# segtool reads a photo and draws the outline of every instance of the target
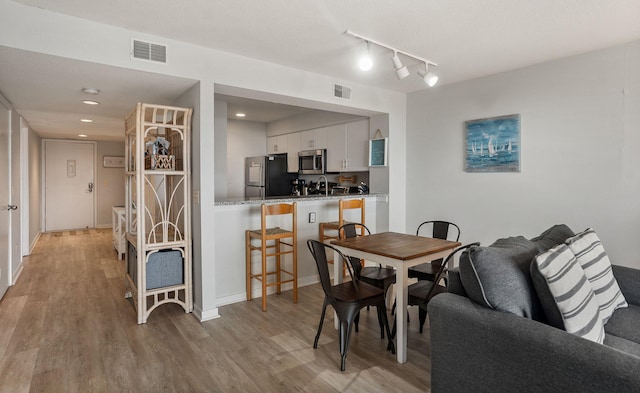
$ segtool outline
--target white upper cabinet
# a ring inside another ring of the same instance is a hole
[[[347,124],[347,160],[346,171],[369,171],[368,162],[369,126],[369,119],[365,119]]]
[[[304,149],[300,149],[300,133],[286,134],[287,140],[287,165],[289,173],[298,173],[299,163],[298,152]]]
[[[267,137],[267,154],[277,154],[288,153],[287,135],[277,135],[279,136]]]
[[[304,150],[323,149],[327,148],[327,128],[323,127],[323,128],[314,129],[300,132],[300,150]]]
[[[369,120],[365,119],[354,122],[335,126],[327,127],[327,172],[355,172],[368,171],[368,152],[369,130]]]
[[[345,168],[345,162],[347,154],[346,137],[346,127],[345,123],[344,124],[326,127],[327,157],[327,172],[342,172]]]

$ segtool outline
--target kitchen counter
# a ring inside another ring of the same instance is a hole
[[[298,283],[300,287],[319,282],[317,268],[305,242],[310,239],[318,239],[320,222],[338,221],[338,200],[345,199],[365,198],[366,210],[366,225],[373,233],[388,230],[388,194],[384,193],[363,195],[353,194],[330,195],[326,197],[322,195],[275,197],[264,199],[252,199],[238,198],[219,201],[215,202],[215,215],[213,221],[201,225],[215,225],[216,294],[217,306],[246,300],[245,230],[250,229],[259,229],[261,225],[261,213],[260,204],[265,203],[286,203],[297,202],[298,260]],[[269,226],[290,227],[290,217],[277,217],[270,217]],[[359,211],[346,211],[345,219],[351,221],[359,221]],[[259,282],[254,287],[256,299],[261,295]],[[290,284],[285,284],[281,290],[290,290]],[[275,291],[275,287],[268,287],[268,293]],[[260,263],[259,258],[254,263]],[[256,269],[261,268],[256,264]]]
[[[339,200],[338,199],[372,198],[385,197],[389,194],[381,193],[371,193],[369,194],[335,194],[326,196],[322,194],[299,196],[289,196],[267,197],[263,199],[257,198],[231,198],[215,202],[215,206],[255,205],[258,205],[264,203],[286,203],[308,201]]]

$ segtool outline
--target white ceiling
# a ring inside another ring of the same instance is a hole
[[[362,42],[343,33],[347,29],[439,64],[434,70],[440,77],[440,84],[447,84],[484,76],[640,39],[640,0],[440,0],[322,0],[193,0],[189,2],[170,0],[103,1],[69,0],[18,0],[17,2],[108,24],[229,52],[390,90],[409,92],[427,88],[416,76],[417,62],[400,56],[413,75],[403,80],[397,80],[392,68],[389,51],[372,46],[376,63],[373,70],[363,74],[355,65],[357,55],[365,47]],[[110,96],[99,96],[104,104],[93,110],[113,122],[121,122],[121,107],[132,108],[132,102],[147,100],[160,103],[170,101],[195,82],[109,67],[96,72],[98,66],[52,58],[57,71],[49,73],[52,57],[0,48],[1,73],[0,87],[37,132],[46,133],[76,125],[77,113],[86,113],[76,105],[78,90],[91,84],[117,87]],[[167,86],[138,94],[134,93],[141,86]],[[137,80],[141,83],[125,91],[123,81]],[[189,23],[176,23],[177,19]],[[42,86],[49,89],[43,93]]]

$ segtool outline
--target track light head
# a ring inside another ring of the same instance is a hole
[[[394,56],[393,54],[392,60],[395,70],[396,75],[398,79],[402,79],[406,78],[410,74],[407,67],[402,65],[401,61],[398,56],[397,52],[394,51]]]
[[[370,45],[369,41],[366,41],[367,47],[367,49],[365,53],[360,57],[359,62],[359,68],[363,71],[368,71],[372,69],[373,65],[373,61],[370,55],[369,51]]]
[[[422,70],[418,70],[418,73],[420,76],[429,87],[432,87],[436,85],[438,81],[438,76],[433,73],[428,71],[428,65],[429,64],[425,63],[424,71]]]

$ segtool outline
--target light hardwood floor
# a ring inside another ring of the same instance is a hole
[[[118,259],[111,245],[111,229],[43,234],[32,255],[25,259],[24,269],[16,285],[10,288],[0,303],[0,392],[361,392],[429,392],[430,372],[428,322],[422,335],[417,332],[417,310],[410,310],[408,363],[400,365],[386,348],[386,341],[380,340],[375,310],[362,311],[360,333],[353,333],[345,373],[339,371],[338,333],[333,328],[333,313],[328,311],[318,350],[312,347],[324,296],[318,284],[299,289],[299,304],[292,304],[290,293],[269,296],[267,313],[261,312],[258,300],[219,307],[221,318],[201,323],[177,306],[165,304],[152,313],[147,324],[137,326],[134,308],[124,297],[124,262]]]

